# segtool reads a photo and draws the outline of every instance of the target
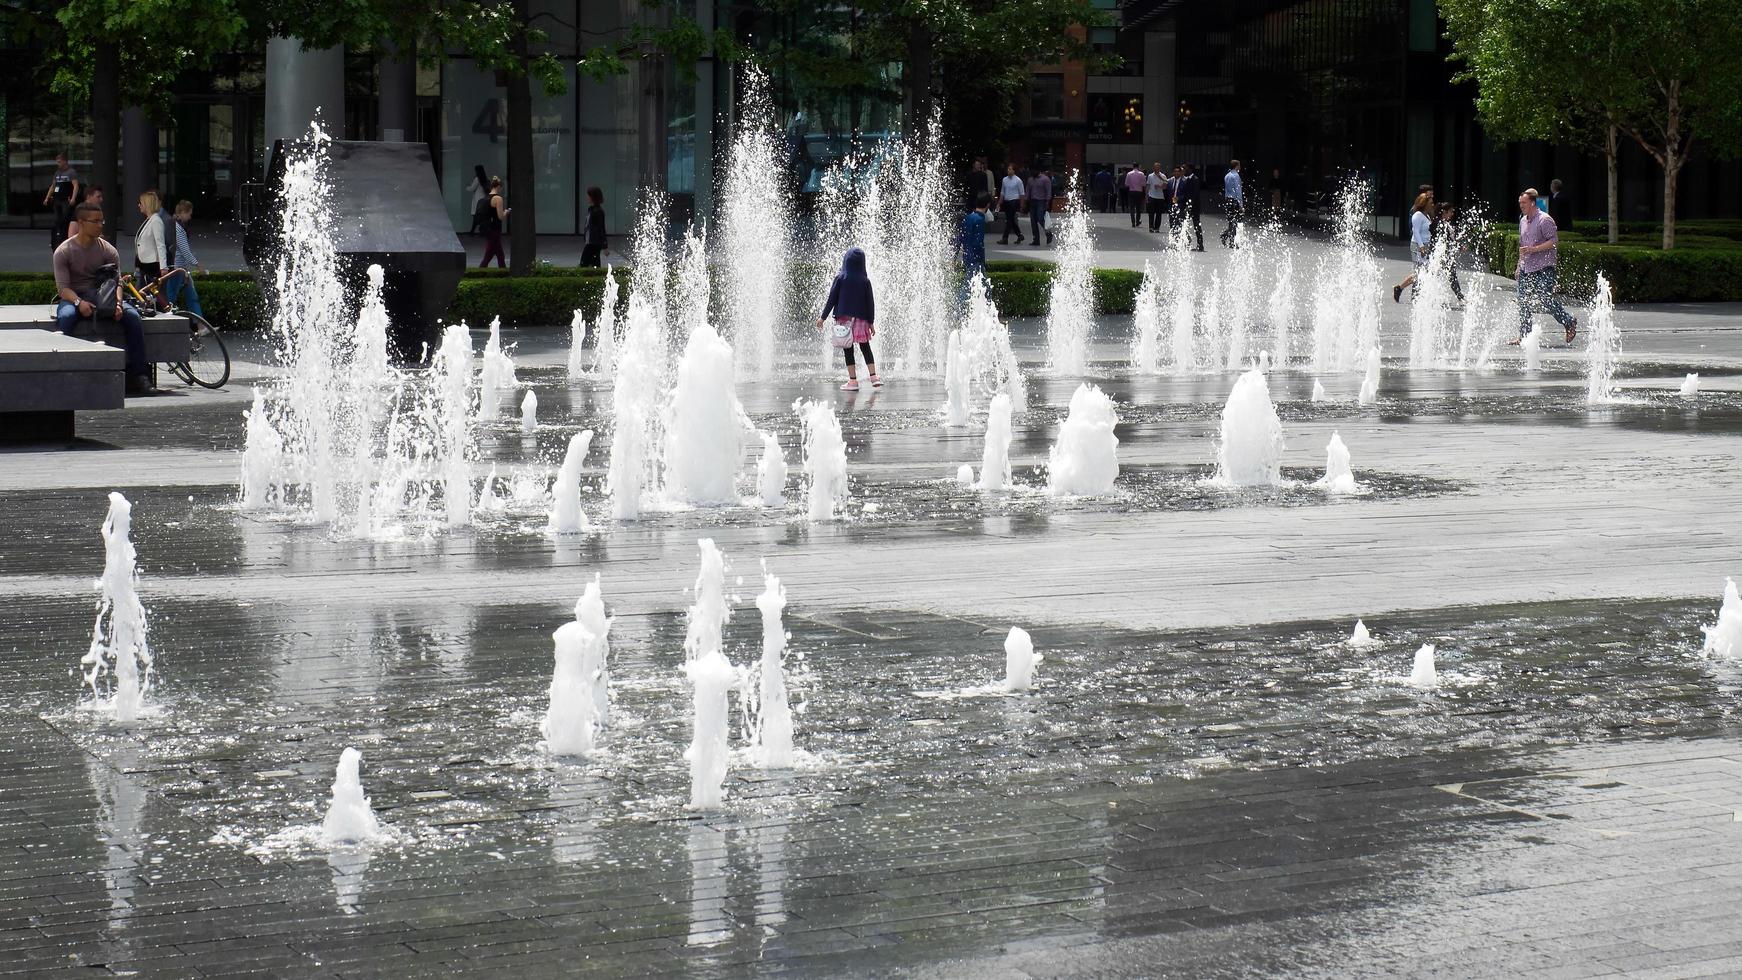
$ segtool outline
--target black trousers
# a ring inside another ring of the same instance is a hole
[[[858,348],[863,354],[864,360],[868,368],[875,374],[875,363],[871,345],[869,341],[857,343]],[[856,366],[854,347],[848,345],[843,351],[846,364],[850,367]]]
[[[1149,229],[1152,232],[1159,232],[1161,225],[1161,221],[1165,201],[1161,198],[1148,198]]]
[[[1230,200],[1225,203],[1225,213],[1228,221],[1227,226],[1221,236],[1223,243],[1231,247],[1237,244],[1238,226],[1244,219],[1244,209],[1242,203]]]
[[[1135,191],[1127,190],[1127,209],[1131,219],[1131,227],[1139,227],[1147,200],[1146,192],[1142,190]]]
[[[584,246],[580,264],[583,267],[592,267],[596,268],[600,266],[602,246],[594,244],[588,244]]]
[[[1203,239],[1203,233],[1200,221],[1199,209],[1195,206],[1189,206],[1187,212],[1195,237],[1196,249],[1200,251],[1204,250]]]
[[[1003,200],[1002,205],[1004,224],[1000,244],[1007,244],[1011,234],[1015,233],[1019,245],[1024,239],[1018,223],[1022,203],[1018,200]]]

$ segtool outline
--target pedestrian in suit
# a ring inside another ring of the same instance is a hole
[[[1184,176],[1184,166],[1176,165],[1167,181],[1165,192],[1168,210],[1169,230],[1170,241],[1177,232],[1184,219],[1184,200],[1181,193]]]
[[[1550,181],[1550,191],[1548,212],[1558,230],[1569,232],[1573,230],[1574,214],[1571,196],[1564,191],[1563,183],[1559,178]]]
[[[1181,188],[1181,195],[1184,201],[1186,215],[1190,222],[1195,240],[1195,251],[1204,252],[1203,233],[1200,220],[1200,199],[1202,191],[1202,181],[1195,164],[1186,164],[1187,170]]]

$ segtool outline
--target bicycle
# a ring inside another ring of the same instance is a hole
[[[170,371],[185,383],[211,389],[221,388],[228,380],[231,372],[231,361],[220,331],[200,314],[179,307],[168,298],[164,286],[173,276],[190,274],[184,269],[172,268],[142,289],[136,285],[132,274],[121,276],[122,285],[135,301],[142,314],[148,310],[179,315],[188,319],[191,332],[188,360],[169,364]]]

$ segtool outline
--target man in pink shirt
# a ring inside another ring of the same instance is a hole
[[[1124,185],[1126,192],[1126,204],[1133,228],[1139,227],[1145,202],[1145,173],[1139,164],[1135,164],[1124,174]]]
[[[1564,327],[1566,341],[1570,344],[1577,335],[1577,321],[1565,309],[1554,293],[1557,273],[1557,231],[1554,220],[1538,207],[1536,189],[1530,188],[1522,192],[1518,199],[1520,214],[1520,259],[1517,271],[1516,286],[1520,323],[1520,339],[1510,343],[1517,344],[1531,333],[1533,314],[1545,311]]]

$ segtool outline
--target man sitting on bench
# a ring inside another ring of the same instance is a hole
[[[70,335],[81,318],[118,320],[123,328],[126,356],[126,392],[129,396],[154,394],[145,353],[143,325],[138,312],[129,304],[122,301],[119,287],[118,254],[115,247],[100,237],[104,223],[101,206],[87,202],[76,207],[77,235],[61,243],[54,252],[53,264],[58,294],[56,321],[60,332]],[[97,309],[99,293],[106,280],[113,280],[116,285],[113,308]]]

